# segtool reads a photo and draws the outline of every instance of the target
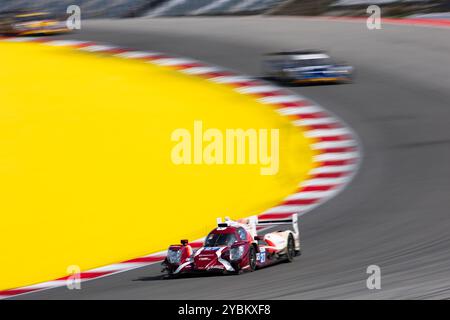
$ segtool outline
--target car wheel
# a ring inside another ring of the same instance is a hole
[[[252,245],[249,250],[249,270],[252,272],[256,270],[257,261],[256,256],[256,252],[254,247]]]
[[[293,237],[291,233],[288,238],[287,249],[286,255],[286,259],[288,262],[292,262],[293,261],[296,254],[295,246],[295,242]]]

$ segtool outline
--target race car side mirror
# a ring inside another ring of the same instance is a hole
[[[186,246],[188,244],[188,240],[186,239],[184,239],[180,241],[183,246]]]

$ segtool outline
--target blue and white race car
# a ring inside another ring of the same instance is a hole
[[[343,83],[352,82],[354,68],[351,66],[334,62],[328,54],[322,51],[311,51],[298,51],[280,52],[267,54],[263,66],[263,72],[265,77],[273,80],[288,83],[297,83],[301,84],[312,83]]]

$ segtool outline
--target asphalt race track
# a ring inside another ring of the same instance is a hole
[[[81,291],[58,288],[18,297],[15,299],[338,299],[367,299],[450,298],[450,33],[449,29],[384,25],[382,30],[369,31],[363,22],[314,21],[297,18],[187,18],[142,20],[84,21],[82,31],[64,38],[100,41],[145,50],[156,50],[195,58],[256,76],[260,75],[261,54],[276,50],[304,48],[323,48],[339,59],[353,64],[357,71],[355,84],[291,88],[314,100],[346,121],[358,134],[363,147],[364,159],[358,175],[344,192],[321,207],[300,218],[304,254],[293,263],[279,265],[238,276],[207,277],[161,280],[159,264],[84,283]],[[382,274],[381,290],[367,290],[366,285],[366,268],[373,264],[380,266]]]

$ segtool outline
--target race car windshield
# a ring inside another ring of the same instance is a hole
[[[210,233],[206,239],[205,242],[205,246],[207,247],[224,246],[232,245],[237,240],[234,234],[230,233],[231,234],[214,233]]]
[[[292,67],[301,67],[316,66],[329,65],[331,64],[331,60],[329,59],[306,59],[304,60],[292,60],[287,63],[292,65]]]

